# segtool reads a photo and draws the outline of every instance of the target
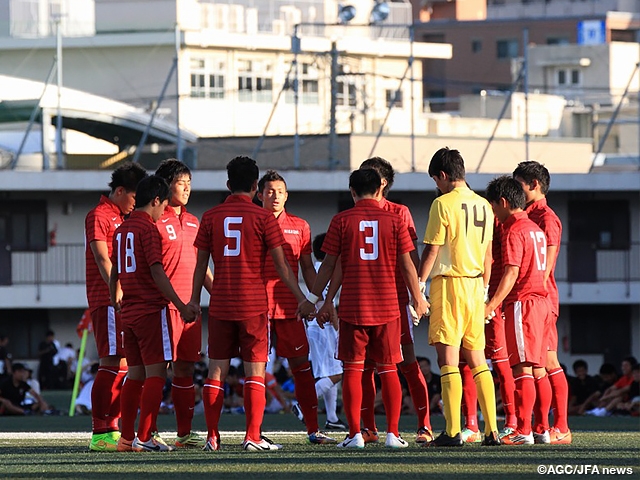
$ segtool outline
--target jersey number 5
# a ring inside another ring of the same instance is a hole
[[[224,220],[224,234],[226,238],[230,240],[232,239],[235,241],[235,245],[232,249],[230,246],[230,242],[224,246],[224,256],[240,256],[241,246],[241,231],[239,230],[231,229],[230,226],[235,225],[241,225],[243,221],[243,217],[226,217]]]
[[[359,232],[366,232],[369,228],[371,231],[371,235],[365,235],[364,239],[365,243],[365,248],[360,248],[359,252],[361,260],[377,260],[379,252],[378,220],[368,221],[362,220],[359,224]]]
[[[133,232],[127,232],[125,239],[124,252],[124,271],[127,273],[131,273],[136,271],[136,261],[134,251],[134,236]],[[118,273],[122,273],[122,245],[121,247],[122,234],[118,233],[116,236],[118,255],[117,253],[118,265]]]

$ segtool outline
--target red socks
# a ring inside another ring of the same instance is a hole
[[[120,380],[120,385],[116,386],[119,375],[119,366],[100,366],[96,375],[92,389],[91,395],[92,399],[92,413],[93,433],[104,433],[118,429],[117,424],[113,429],[110,415],[113,403],[114,391],[119,392],[123,376]],[[120,407],[119,402],[116,408],[119,416]]]
[[[553,408],[554,426],[564,433],[569,430],[568,423],[568,400],[569,388],[565,374],[562,368],[558,368],[548,372],[548,376],[552,391],[552,400]]]
[[[529,374],[522,374],[519,376],[514,377],[515,389],[515,401],[517,420],[517,428],[518,432],[524,435],[529,435],[531,432],[531,419],[536,393],[533,376]]]
[[[500,391],[505,417],[505,427],[516,428],[517,424],[517,421],[515,409],[515,387],[512,370],[509,365],[508,359],[492,360],[493,369],[497,374],[500,384]]]
[[[143,442],[147,441],[151,438],[152,428],[156,425],[156,421],[160,405],[162,401],[162,394],[166,379],[162,377],[147,377],[144,382],[140,403],[140,416],[138,428],[138,439]]]
[[[349,427],[349,436],[351,437],[360,432],[361,407],[363,398],[363,365],[345,364],[343,376],[343,404]],[[365,428],[370,428],[367,423],[365,421]],[[373,423],[375,426],[375,418]]]
[[[364,371],[360,370],[362,372],[361,389],[362,399],[360,403],[361,407],[358,417],[362,419],[363,428],[368,429],[373,432],[377,432],[377,428],[375,418],[375,405],[376,389],[374,377],[375,369],[375,364],[364,363]],[[344,391],[344,381],[343,383],[343,393]],[[360,428],[360,423],[358,423],[358,428]]]
[[[292,370],[295,386],[295,394],[301,409],[303,413],[308,434],[314,433],[319,430],[317,410],[318,408],[318,399],[315,390],[315,381],[312,372],[310,363],[308,361]]]
[[[254,441],[260,441],[261,427],[264,415],[264,411],[266,404],[266,394],[265,381],[263,377],[255,376],[245,377],[244,390],[244,402],[246,421],[246,439]]]
[[[461,363],[459,366],[462,379],[463,389],[462,408],[462,412],[465,418],[465,427],[475,432],[478,431],[477,406],[478,399],[477,396],[477,391],[472,371],[467,363]]]
[[[549,429],[549,414],[552,398],[552,391],[548,375],[545,374],[541,377],[535,378],[535,390],[536,392],[534,408],[534,431],[537,433],[543,433]]]
[[[392,433],[399,437],[398,427],[402,403],[402,391],[397,372],[397,365],[378,365],[378,372],[382,385],[382,397],[385,408],[387,423],[387,433]]]
[[[214,437],[219,439],[219,432],[218,427],[223,405],[224,397],[224,389],[221,381],[207,378],[203,388],[203,401],[206,423],[208,431],[207,437]]]
[[[192,377],[174,377],[172,383],[172,398],[174,405],[177,427],[177,436],[182,437],[189,434],[191,430],[195,401],[195,390]]]
[[[111,390],[111,405],[109,411],[109,416],[108,425],[111,431],[115,431],[119,430],[119,422],[121,415],[121,394],[123,383],[128,371],[128,367],[124,366],[119,369]]]
[[[431,430],[428,393],[426,382],[417,361],[407,365],[401,366],[401,371],[407,381],[411,397],[418,419],[418,424],[419,428],[425,427]]]
[[[135,421],[138,413],[144,381],[126,378],[121,391],[120,402],[121,400],[121,421],[122,425],[121,432],[122,438],[129,441],[133,441],[135,437]]]

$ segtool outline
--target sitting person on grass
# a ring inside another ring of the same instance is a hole
[[[25,365],[21,363],[14,363],[12,370],[12,375],[3,382],[0,386],[0,415],[28,415],[34,413],[44,414],[49,412],[49,406],[39,393],[35,392],[26,381],[30,372]],[[29,405],[25,404],[25,398],[28,392],[35,401]]]

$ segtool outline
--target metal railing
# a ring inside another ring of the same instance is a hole
[[[50,246],[48,250],[43,252],[13,252],[11,256],[12,274],[12,283],[17,285],[24,284],[85,284],[85,257],[83,244],[59,244],[55,246]]]

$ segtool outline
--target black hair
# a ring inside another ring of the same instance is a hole
[[[109,186],[112,193],[119,187],[123,187],[128,192],[134,192],[139,182],[147,176],[147,172],[139,163],[127,162],[116,169],[112,172],[110,185]]]
[[[451,181],[465,180],[465,170],[464,161],[459,151],[454,149],[450,149],[447,147],[443,147],[434,154],[429,165],[428,172],[431,177],[438,176],[442,172],[446,173]]]
[[[318,261],[322,261],[326,255],[322,250],[322,246],[324,242],[325,236],[326,238],[326,233],[321,233],[314,238],[312,243],[313,253],[315,257]]]
[[[599,370],[599,375],[616,374],[617,376],[617,371],[614,365],[613,365],[609,363],[606,363],[602,364]]]
[[[177,179],[184,175],[188,175],[191,179],[191,172],[188,166],[182,162],[176,159],[171,158],[162,161],[156,170],[155,174],[165,179],[166,182],[170,185]]]
[[[494,203],[499,203],[500,199],[503,198],[508,202],[510,209],[524,209],[526,205],[526,199],[524,191],[521,184],[512,177],[504,175],[496,178],[490,181],[486,190],[486,197],[489,202]]]
[[[286,190],[286,181],[277,171],[273,170],[268,170],[260,179],[258,183],[258,192],[262,192],[267,182],[278,181],[283,181]]]
[[[375,169],[367,168],[365,169],[359,169],[352,172],[349,178],[349,187],[353,189],[357,197],[361,197],[365,195],[374,195],[381,185],[381,178],[378,172]]]
[[[582,359],[579,359],[575,361],[572,366],[574,372],[579,368],[583,368],[588,369],[588,365],[586,361]]]
[[[525,162],[520,162],[513,172],[513,177],[521,177],[528,186],[532,187],[533,181],[536,180],[540,185],[540,189],[542,194],[546,195],[549,190],[550,182],[550,175],[548,169],[543,165],[535,161],[523,161]]]
[[[627,362],[633,367],[638,364],[638,363],[637,359],[633,356],[628,356],[622,359],[623,363],[625,361]]]
[[[381,177],[387,181],[387,184],[383,190],[383,196],[387,197],[388,193],[390,190],[394,182],[395,174],[394,170],[390,162],[383,158],[377,156],[368,159],[363,162],[360,166],[361,169],[366,168],[373,168],[379,173]]]
[[[253,184],[258,180],[259,174],[259,169],[255,161],[249,157],[245,156],[237,156],[230,161],[226,167],[228,176],[229,188],[232,192],[251,192]]]
[[[419,363],[423,361],[424,361],[429,365],[431,365],[431,361],[430,360],[428,357],[425,357],[417,356],[416,359],[418,362]]]
[[[168,199],[170,195],[170,191],[169,186],[165,180],[165,179],[157,175],[152,175],[146,177],[140,181],[136,190],[135,208],[140,208],[148,205],[151,201],[157,197],[162,202]]]

